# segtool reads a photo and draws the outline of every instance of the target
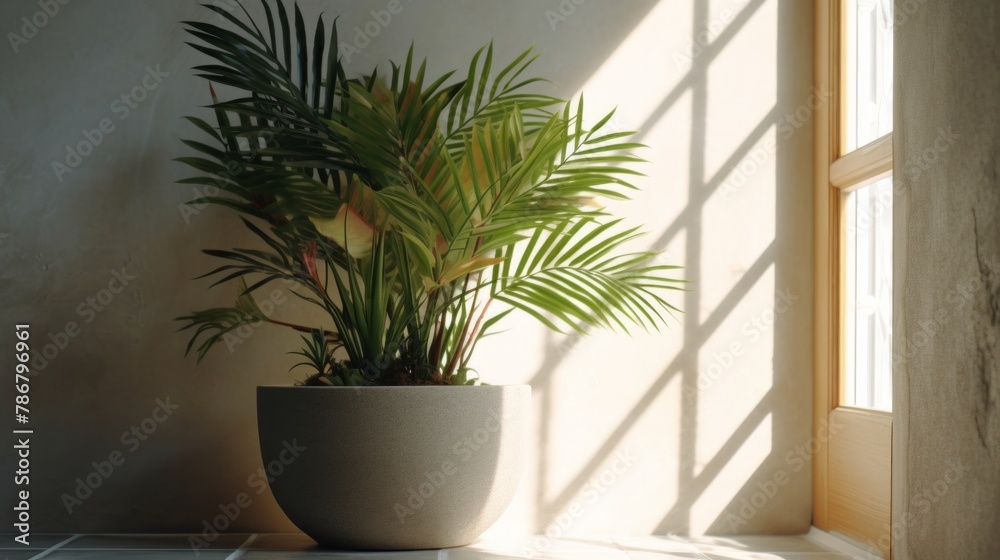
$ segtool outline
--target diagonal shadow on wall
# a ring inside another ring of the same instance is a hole
[[[548,526],[597,472],[676,375],[680,375],[682,384],[689,387],[697,386],[699,351],[715,331],[770,268],[775,267],[775,281],[785,276],[786,265],[776,258],[781,241],[783,218],[790,210],[790,204],[776,201],[777,211],[776,237],[704,321],[698,322],[701,312],[698,294],[694,290],[685,293],[683,323],[684,347],[608,437],[602,442],[569,482],[552,499],[546,485],[550,467],[545,452],[551,430],[553,372],[582,335],[574,334],[557,347],[549,345],[542,364],[530,381],[540,401],[538,441],[542,452],[537,468],[536,509],[539,529]],[[783,118],[778,108],[790,97],[783,81],[788,78],[781,69],[778,73],[778,100],[713,175],[704,181],[707,107],[707,73],[710,65],[742,29],[766,0],[755,0],[745,5],[722,33],[693,60],[691,69],[664,98],[639,129],[647,132],[689,91],[692,95],[692,117],[688,204],[652,245],[653,250],[663,250],[681,231],[685,232],[685,277],[696,280],[701,273],[702,236],[702,214],[705,205],[730,174]],[[773,387],[761,399],[697,475],[695,470],[698,406],[697,394],[682,400],[680,440],[677,459],[679,463],[678,498],[657,526],[656,532],[686,532],[690,530],[690,509],[750,436],[768,416],[776,413]],[[693,33],[697,34],[709,17],[704,2],[694,2]],[[787,184],[778,160],[778,196],[797,186]],[[779,16],[778,53],[789,41]],[[778,437],[783,418],[772,418],[772,437]],[[779,345],[779,336],[788,329],[775,321],[775,346]],[[719,524],[720,515],[711,530],[724,530]],[[775,382],[780,367],[775,357]]]

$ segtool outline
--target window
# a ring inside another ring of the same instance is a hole
[[[844,296],[845,327],[844,370],[842,401],[846,405],[891,411],[892,317],[892,176],[871,181],[857,189],[845,192],[843,210],[846,222],[846,242],[844,248]]]
[[[844,0],[845,32],[841,35],[846,56],[846,67],[841,77],[844,85],[846,108],[843,120],[843,152],[848,153],[859,147],[881,138],[892,131],[892,62],[893,0]]]
[[[833,100],[817,113],[815,144],[815,308],[814,312],[815,434],[822,445],[814,460],[814,524],[821,529],[843,534],[888,559],[890,552],[891,445],[892,367],[892,112],[893,0],[818,0],[816,13],[815,86]]]

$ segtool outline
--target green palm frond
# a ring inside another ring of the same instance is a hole
[[[242,278],[237,283],[237,295],[234,307],[230,308],[212,308],[196,312],[191,315],[177,318],[188,323],[178,330],[182,331],[197,327],[186,348],[185,355],[189,354],[197,341],[203,335],[207,335],[197,348],[197,357],[199,361],[203,359],[206,353],[215,345],[224,341],[225,337],[235,330],[247,325],[258,325],[267,318],[257,304]]]
[[[461,136],[469,131],[474,124],[502,117],[516,108],[528,116],[528,122],[532,124],[548,115],[548,109],[563,103],[561,99],[525,91],[530,85],[546,81],[539,77],[521,77],[538,57],[530,47],[505,67],[491,80],[491,73],[493,57],[493,43],[475,53],[470,64],[467,76],[449,109],[444,130],[446,142],[452,150],[461,150]],[[528,129],[535,128],[533,124]]]
[[[498,269],[492,289],[492,296],[530,314],[554,330],[563,331],[567,328],[582,332],[581,324],[628,331],[627,322],[648,329],[657,329],[664,319],[662,311],[678,311],[657,292],[679,289],[682,281],[663,275],[679,267],[654,263],[657,252],[620,252],[623,246],[641,235],[637,228],[620,228],[621,219],[602,223],[588,216],[565,221],[549,229],[538,229],[522,249],[510,245],[504,254],[507,259]]]
[[[268,320],[304,332],[303,363],[318,372],[308,382],[333,384],[472,383],[470,361],[480,339],[496,333],[498,324],[513,310],[524,311],[555,330],[579,330],[588,325],[627,331],[630,326],[656,330],[676,310],[665,297],[683,283],[672,276],[677,267],[660,264],[655,252],[627,250],[641,232],[609,217],[599,200],[627,198],[641,174],[631,132],[609,130],[614,110],[590,126],[585,125],[583,96],[571,103],[532,90],[546,81],[529,72],[537,56],[530,48],[500,68],[491,43],[475,53],[467,69],[430,79],[411,45],[402,64],[392,63],[385,79],[376,68],[349,79],[338,52],[336,21],[320,20],[310,29],[297,5],[289,12],[281,0],[261,0],[265,22],[215,6],[206,6],[224,18],[227,25],[185,21],[194,48],[211,60],[194,68],[197,75],[240,92],[221,102],[210,86],[215,123],[189,117],[203,138],[183,141],[196,154],[178,158],[197,173],[181,182],[220,190],[191,202],[217,204],[237,212],[258,246],[204,252],[226,262],[206,275],[217,284],[238,281],[243,304],[183,316],[200,357],[234,328],[260,318],[245,308],[254,291],[277,280],[288,282],[293,295],[324,310],[335,331]],[[493,300],[509,305],[506,309],[490,309]]]

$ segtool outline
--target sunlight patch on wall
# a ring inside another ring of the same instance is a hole
[[[701,56],[706,59],[712,56],[711,62],[695,57],[695,63],[708,62],[707,71],[708,92],[706,122],[706,144],[712,148],[705,152],[705,180],[728,171],[725,165],[734,163],[729,158],[741,148],[767,118],[777,104],[778,55],[777,48],[777,0],[767,0],[763,2],[734,2],[732,8],[735,13],[732,18],[739,21],[747,20],[738,31],[722,32],[715,38],[717,51],[706,52]]]
[[[692,533],[697,534],[718,531],[717,519],[724,517],[724,511],[731,509],[728,503],[747,485],[753,486],[752,478],[763,465],[771,451],[772,439],[772,415],[768,414],[748,436],[733,434],[733,437],[742,442],[737,450],[730,459],[721,462],[721,469],[714,475],[692,507],[690,521]]]

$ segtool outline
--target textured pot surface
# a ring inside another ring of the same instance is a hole
[[[508,386],[327,387],[258,387],[257,396],[259,437],[263,463],[271,476],[270,487],[280,507],[295,525],[326,548],[378,550],[440,548],[469,544],[498,519],[511,501],[521,475],[530,407],[530,385]]]

